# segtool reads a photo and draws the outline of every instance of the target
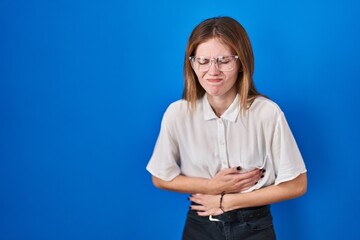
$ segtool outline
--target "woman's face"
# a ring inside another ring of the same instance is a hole
[[[234,55],[234,54],[229,47],[218,40],[218,39],[214,38],[200,44],[197,48],[195,52],[195,56],[201,64],[201,59],[213,59],[209,69],[206,71],[200,70],[195,67],[194,70],[201,85],[207,93],[209,97],[218,97],[223,99],[227,99],[231,98],[231,100],[235,97],[236,93],[236,89],[235,84],[236,83],[239,71],[239,66],[237,63],[237,59],[232,59],[234,66],[230,71],[223,71],[219,70],[215,60],[220,56],[225,57]]]

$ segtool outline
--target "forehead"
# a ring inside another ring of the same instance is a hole
[[[198,56],[207,56],[211,57],[227,55],[231,55],[232,53],[231,48],[220,40],[216,38],[212,38],[198,45],[198,46],[195,51],[195,55]]]

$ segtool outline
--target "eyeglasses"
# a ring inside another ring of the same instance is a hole
[[[192,68],[196,71],[203,72],[208,72],[213,61],[219,71],[230,71],[234,69],[235,63],[239,56],[235,55],[231,55],[229,56],[219,56],[215,58],[209,58],[201,56],[200,57],[190,56],[189,59],[191,63]]]

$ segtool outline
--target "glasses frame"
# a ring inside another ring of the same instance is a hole
[[[218,65],[221,58],[232,57],[231,61],[234,61],[236,64],[236,62],[239,58],[238,55],[229,55],[227,56],[219,56],[215,58],[216,57],[210,58],[209,59],[209,63],[206,64],[207,67],[208,65],[208,69],[206,70],[200,70],[195,68],[194,63],[195,65],[195,60],[200,58],[201,57],[191,56],[189,58],[190,62],[193,69],[193,70],[201,72],[205,72],[209,71],[212,64],[214,62],[216,67],[219,71],[226,72],[231,71],[233,70],[235,65],[230,69],[226,70],[220,70]]]

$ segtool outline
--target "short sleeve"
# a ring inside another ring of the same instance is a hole
[[[146,168],[152,175],[166,181],[170,181],[171,180],[180,174],[179,151],[178,144],[171,131],[171,126],[172,112],[168,109],[165,113],[162,120],[160,131],[158,138],[155,145],[153,153],[148,164]]]
[[[274,132],[272,144],[272,158],[274,165],[276,178],[274,183],[277,185],[283,182],[289,181],[295,178],[306,171],[305,163],[304,162],[299,149],[293,135],[285,118],[283,112],[281,112],[277,120],[276,126]]]

